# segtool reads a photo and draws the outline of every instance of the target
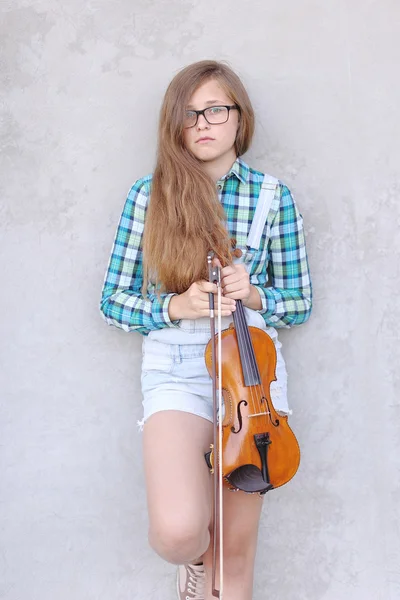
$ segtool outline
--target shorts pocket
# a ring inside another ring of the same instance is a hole
[[[142,347],[142,375],[150,371],[155,371],[163,373],[171,373],[174,365],[174,360],[169,345],[156,342],[150,342],[150,340],[146,340],[147,343]]]
[[[188,333],[193,333],[194,331],[194,320],[186,319],[181,319],[177,326],[176,327],[181,330]]]

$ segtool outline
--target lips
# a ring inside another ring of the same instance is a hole
[[[210,141],[214,141],[214,138],[208,137],[203,137],[196,140],[196,143],[204,143]]]

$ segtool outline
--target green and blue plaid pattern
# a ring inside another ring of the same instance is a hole
[[[277,328],[289,327],[303,323],[310,317],[312,302],[312,290],[305,244],[302,218],[288,188],[279,182],[278,191],[278,204],[275,211],[271,210],[258,248],[247,248],[246,243],[263,180],[263,174],[249,167],[242,159],[238,158],[227,175],[217,182],[218,193],[226,214],[228,231],[245,256],[251,256],[250,282],[258,289],[262,302],[262,313],[267,325]],[[129,331],[136,331],[146,336],[150,331],[164,327],[173,327],[180,322],[169,320],[168,306],[173,293],[157,295],[153,284],[149,284],[145,297],[141,292],[143,271],[142,254],[142,238],[147,204],[150,194],[152,176],[150,175],[135,182],[128,194],[118,227],[104,283],[100,308],[107,323]]]

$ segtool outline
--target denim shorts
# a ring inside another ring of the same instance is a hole
[[[141,380],[144,412],[142,421],[138,422],[139,428],[154,413],[166,410],[177,410],[191,413],[213,422],[212,382],[206,367],[204,357],[206,344],[180,344],[164,343],[147,337],[143,340],[142,359],[142,371]],[[291,413],[287,399],[287,376],[285,364],[280,349],[281,345],[277,338],[274,340],[277,353],[276,381],[271,383],[271,397],[275,410],[286,415]]]

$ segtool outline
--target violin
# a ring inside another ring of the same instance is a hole
[[[219,403],[219,410],[214,408],[214,441],[205,458],[212,473],[218,465],[218,477],[214,477],[214,527],[219,519],[220,534],[219,539],[222,544],[222,485],[237,491],[263,494],[287,483],[297,472],[300,461],[300,450],[298,442],[288,423],[288,416],[281,416],[276,412],[271,399],[270,390],[271,382],[276,380],[275,374],[277,358],[274,342],[266,332],[256,327],[247,325],[244,308],[241,300],[236,300],[236,310],[233,314],[233,321],[228,328],[222,331],[219,324],[217,336],[215,333],[213,294],[210,294],[210,310],[211,338],[205,350],[205,363],[213,382],[213,404]],[[209,280],[217,285],[220,299],[220,268],[213,266],[210,254],[208,260]],[[220,574],[220,591],[215,589],[215,563],[213,559],[213,595],[222,598],[222,568]],[[223,549],[220,545],[220,569]],[[224,416],[217,422],[217,413]],[[214,530],[214,560],[216,554]],[[215,391],[218,384],[219,394]]]

